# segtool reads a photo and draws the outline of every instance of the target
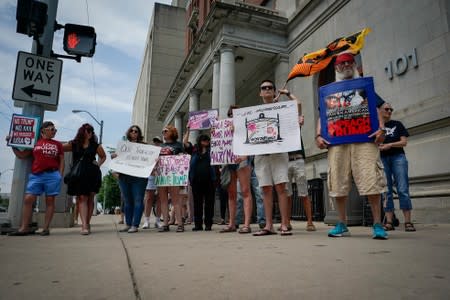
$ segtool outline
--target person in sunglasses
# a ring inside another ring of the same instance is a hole
[[[386,204],[384,208],[386,219],[386,223],[384,227],[386,231],[394,230],[393,221],[394,208],[393,197],[393,185],[395,184],[401,209],[403,213],[405,221],[405,231],[410,232],[417,231],[411,221],[411,215],[412,205],[409,193],[408,166],[408,162],[403,148],[407,145],[407,138],[409,134],[403,124],[399,121],[391,119],[393,110],[392,106],[388,103],[384,103],[381,108],[381,113],[385,123],[386,133],[386,137],[383,143],[379,145],[381,159],[383,163],[387,181],[387,185]]]
[[[20,159],[24,159],[32,156],[33,160],[31,170],[26,188],[22,211],[22,219],[20,228],[16,231],[10,232],[8,236],[24,236],[34,232],[30,232],[29,223],[31,222],[33,206],[38,196],[45,193],[46,208],[44,225],[40,235],[47,236],[50,234],[49,228],[55,209],[55,198],[60,192],[62,177],[64,170],[64,153],[62,143],[53,139],[57,131],[53,123],[49,121],[45,121],[42,125],[41,130],[41,135],[32,150],[26,150],[22,151],[12,146],[13,153]],[[7,140],[10,140],[8,135]]]
[[[64,151],[68,151],[72,152],[72,159],[74,163],[80,160],[82,164],[83,176],[78,180],[74,182],[68,182],[68,189],[67,193],[76,197],[76,202],[82,223],[81,235],[87,235],[91,233],[90,222],[94,209],[94,197],[99,191],[101,184],[101,175],[100,166],[106,161],[106,155],[104,150],[101,145],[97,143],[97,137],[94,132],[94,128],[91,124],[85,123],[78,130],[76,135],[73,140],[63,145]],[[96,158],[98,155],[98,161]]]

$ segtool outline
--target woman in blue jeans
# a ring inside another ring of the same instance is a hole
[[[384,103],[381,108],[381,114],[385,122],[386,136],[384,143],[379,146],[382,160],[384,167],[387,180],[387,184],[388,188],[385,209],[386,219],[385,230],[394,230],[393,221],[394,204],[393,201],[393,186],[395,183],[400,204],[400,208],[403,212],[405,221],[405,231],[415,231],[415,227],[411,221],[411,214],[412,206],[409,194],[408,163],[403,149],[407,144],[407,138],[409,135],[403,124],[399,121],[395,120],[391,120],[393,109],[389,103]]]

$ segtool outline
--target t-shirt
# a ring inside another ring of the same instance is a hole
[[[64,154],[62,143],[51,139],[46,139],[40,138],[37,142],[33,149],[33,153],[32,173],[35,174],[50,170],[58,170],[60,165],[60,156]]]
[[[386,132],[386,136],[383,144],[387,144],[399,141],[401,136],[408,137],[409,135],[408,131],[406,129],[403,124],[399,121],[393,120],[391,120],[385,123]],[[382,157],[387,156],[405,153],[403,147],[392,147],[388,150],[382,151],[380,152]]]
[[[183,152],[183,147],[182,143],[178,142],[174,142],[170,143],[163,143],[161,146],[160,156],[165,155],[176,155]]]

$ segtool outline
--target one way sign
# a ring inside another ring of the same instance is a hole
[[[40,56],[25,52],[19,51],[18,54],[16,69],[14,85],[12,98],[16,100],[46,104],[57,106],[59,99],[60,82],[62,67],[62,60],[54,59]]]

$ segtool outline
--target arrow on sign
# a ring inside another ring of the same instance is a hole
[[[34,84],[27,86],[22,88],[23,92],[24,92],[31,97],[32,97],[33,94],[36,94],[46,96],[51,96],[51,92],[49,91],[42,90],[36,89],[34,89]]]

